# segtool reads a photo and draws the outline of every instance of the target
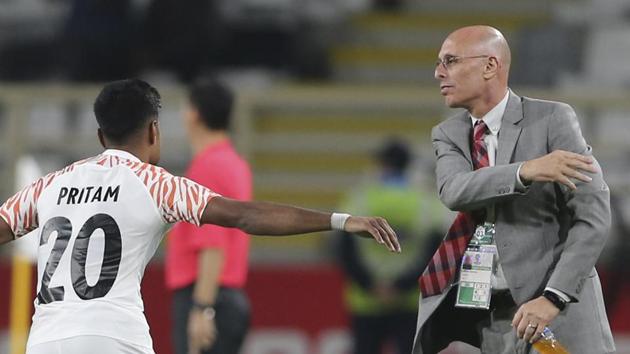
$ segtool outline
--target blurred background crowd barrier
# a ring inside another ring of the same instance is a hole
[[[512,89],[518,94],[570,103],[577,111],[584,135],[600,161],[611,190],[614,221],[611,236],[597,266],[602,276],[607,308],[619,353],[630,353],[630,284],[626,260],[630,250],[630,67],[630,2],[622,0],[543,1],[491,0],[468,1],[370,0],[0,0],[0,196],[3,200],[25,181],[100,151],[91,106],[102,82],[132,76],[144,78],[159,89],[164,99],[161,117],[163,159],[161,165],[180,175],[192,157],[180,118],[186,84],[201,76],[216,75],[228,82],[238,94],[232,137],[237,148],[252,164],[256,198],[329,210],[337,208],[343,195],[370,175],[372,152],[394,135],[410,143],[415,153],[414,176],[419,183],[433,186],[433,154],[430,141],[430,128],[454,112],[445,108],[432,75],[441,40],[453,29],[468,24],[491,24],[504,32],[513,49]],[[253,304],[253,326],[243,354],[349,354],[348,316],[342,300],[344,280],[335,261],[330,234],[278,239],[254,238],[247,289]],[[13,332],[27,324],[36,280],[31,265],[15,261],[19,249],[30,249],[26,239],[23,244],[0,248],[0,353],[10,353],[9,343],[21,340]],[[170,294],[164,289],[161,249],[148,269],[142,288],[157,353],[170,353]],[[461,346],[453,346],[448,353],[476,353]]]

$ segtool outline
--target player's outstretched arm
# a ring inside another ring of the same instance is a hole
[[[3,218],[0,218],[0,244],[4,244],[9,242],[10,241],[14,240],[14,236],[13,232],[10,227]]]
[[[297,207],[266,202],[249,202],[239,201],[223,197],[214,197],[208,204],[202,216],[202,223],[208,223],[228,227],[236,227],[250,234],[259,235],[289,235],[331,230],[331,214]],[[346,221],[343,227],[344,231],[374,238],[378,242],[383,244],[391,251],[400,252],[401,248],[396,235],[385,219],[378,217],[370,217],[350,216]]]

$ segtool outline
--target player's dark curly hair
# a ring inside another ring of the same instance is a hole
[[[234,98],[232,91],[226,86],[220,82],[215,80],[206,80],[195,83],[189,90],[189,100],[191,104],[199,113],[206,127],[213,130],[225,130],[229,129],[230,123],[230,119]]]
[[[94,111],[99,127],[107,139],[115,143],[123,143],[134,134],[138,132],[150,119],[156,119],[161,107],[161,97],[157,90],[146,82],[138,79],[127,79],[109,83],[101,90],[94,103]]]

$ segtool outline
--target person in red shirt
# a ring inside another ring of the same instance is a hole
[[[175,354],[205,353],[218,354],[237,354],[248,331],[250,316],[249,302],[243,289],[246,281],[248,264],[249,236],[240,230],[212,225],[196,226],[186,223],[178,223],[170,234],[166,258],[166,281],[169,288],[174,290],[173,305],[173,341]],[[239,200],[252,200],[252,178],[249,165],[235,151],[228,136],[233,99],[233,95],[227,87],[216,81],[195,84],[189,91],[189,104],[184,114],[185,124],[194,155],[186,174],[188,178],[224,196]],[[212,316],[212,310],[217,314]]]

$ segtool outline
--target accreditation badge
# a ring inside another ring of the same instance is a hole
[[[489,309],[492,291],[491,286],[491,279],[495,265],[496,246],[493,242],[495,231],[493,223],[486,223],[477,227],[473,236],[464,254],[461,264],[459,281],[456,301],[455,306],[460,307],[482,309]]]

